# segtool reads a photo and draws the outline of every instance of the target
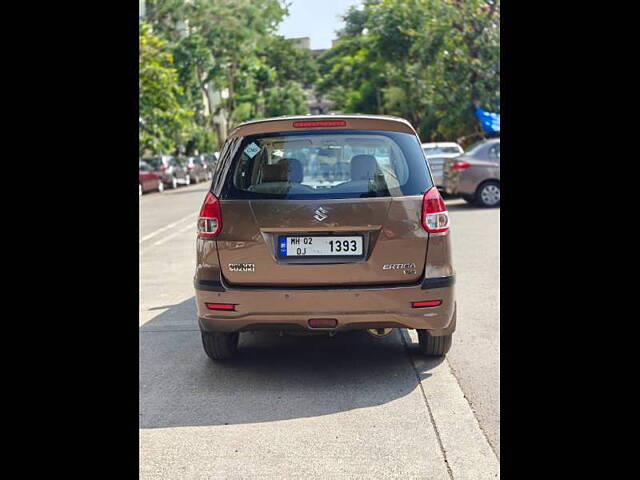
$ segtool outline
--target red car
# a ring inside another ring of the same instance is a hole
[[[164,186],[160,174],[155,171],[147,162],[141,161],[139,163],[139,193],[140,197],[144,193],[150,191],[154,191],[163,192]]]

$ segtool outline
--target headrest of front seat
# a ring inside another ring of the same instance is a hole
[[[374,156],[363,154],[354,156],[351,160],[351,181],[369,180],[374,178],[377,170],[377,162]]]
[[[303,179],[303,168],[302,164],[298,159],[292,158],[282,158],[278,163],[278,165],[284,165],[286,169],[288,176],[288,181],[291,183],[301,183]]]

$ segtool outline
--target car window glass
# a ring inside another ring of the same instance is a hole
[[[358,197],[365,196],[401,196],[424,192],[427,187],[428,172],[419,170],[426,167],[415,136],[393,132],[358,131],[351,133],[315,133],[247,137],[236,154],[235,167],[233,174],[233,198],[257,198],[261,196],[268,198],[289,198],[294,195],[298,198],[344,196]]]
[[[499,161],[500,159],[500,144],[495,144],[495,145],[491,147],[488,154],[490,159]]]
[[[473,156],[479,152],[486,143],[486,140],[482,140],[480,141],[475,143],[466,151],[466,155]]]
[[[425,154],[428,155],[432,155],[443,154],[460,153],[461,150],[458,147],[454,146],[446,146],[444,147],[433,147],[424,149]]]

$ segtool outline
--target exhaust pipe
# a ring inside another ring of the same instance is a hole
[[[393,329],[395,328],[379,328],[375,329],[367,329],[367,332],[371,335],[377,338],[380,338],[385,337],[392,333]]]

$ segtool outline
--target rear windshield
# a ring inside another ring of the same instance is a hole
[[[274,199],[353,198],[419,195],[432,186],[428,168],[417,138],[412,134],[384,131],[296,132],[250,136],[244,138],[235,154],[222,198],[265,198]]]
[[[449,153],[460,153],[460,149],[456,147],[431,147],[429,148],[425,148],[424,151],[426,155],[451,154]]]
[[[163,164],[161,159],[157,157],[152,157],[154,158],[150,158],[146,161],[153,167],[158,167]]]

